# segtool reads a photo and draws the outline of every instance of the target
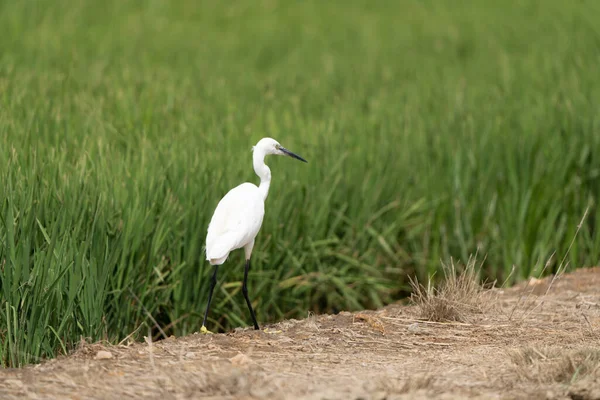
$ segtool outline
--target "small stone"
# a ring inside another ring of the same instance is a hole
[[[185,358],[195,358],[196,354],[197,353],[192,352],[188,352],[185,354]]]
[[[533,286],[538,285],[544,282],[542,281],[544,280],[537,279],[534,277],[532,277],[528,283],[529,286]]]
[[[95,357],[96,360],[110,359],[114,357],[113,356],[111,352],[103,350],[99,350],[101,351],[98,351]]]
[[[415,323],[411,324],[407,327],[408,331],[413,332],[418,332],[422,329],[420,329],[420,325],[418,323]]]

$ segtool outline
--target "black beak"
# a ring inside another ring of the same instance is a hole
[[[307,163],[307,160],[306,160],[300,156],[288,150],[283,147],[279,147],[279,151],[280,150],[287,155],[291,157],[304,162]]]

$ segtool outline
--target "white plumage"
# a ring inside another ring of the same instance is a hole
[[[248,259],[253,247],[254,240],[260,229],[264,215],[264,201],[257,186],[251,183],[243,183],[229,191],[219,203],[209,225],[206,243],[206,259],[213,265],[220,265],[225,262],[230,252],[246,246],[246,255]]]
[[[217,205],[207,231],[206,246],[206,258],[215,268],[210,285],[208,301],[201,332],[209,333],[205,326],[217,275],[218,267],[226,261],[231,251],[244,247],[246,261],[242,291],[251,314],[255,329],[259,329],[258,324],[247,293],[247,277],[250,266],[250,259],[256,237],[261,227],[265,212],[264,205],[269,190],[271,178],[271,171],[264,161],[265,155],[285,155],[306,162],[303,158],[282,147],[277,141],[271,138],[262,138],[253,149],[253,167],[260,180],[260,186],[249,183],[244,183],[230,190]]]

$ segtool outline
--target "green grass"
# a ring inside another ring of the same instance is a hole
[[[251,147],[263,136],[271,136],[309,160],[309,164],[271,157],[273,180],[264,223],[255,248],[249,289],[261,323],[318,312],[381,306],[410,292],[409,275],[424,279],[452,256],[466,261],[471,253],[485,254],[484,277],[504,281],[515,266],[510,282],[538,273],[554,251],[553,271],[567,250],[586,207],[591,209],[568,255],[569,268],[596,264],[600,256],[598,195],[600,191],[600,7],[596,1],[471,0],[457,1],[286,1],[132,1],[0,0],[0,365],[19,366],[66,352],[81,339],[119,341],[136,330],[139,340],[157,320],[167,334],[181,335],[198,331],[205,305],[210,268],[202,254],[207,225],[218,200],[232,187],[244,181],[258,181],[251,168]],[[226,329],[251,323],[241,293],[243,257],[240,250],[221,270],[208,328]]]

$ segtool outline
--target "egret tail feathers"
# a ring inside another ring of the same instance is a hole
[[[233,234],[229,233],[220,236],[211,241],[207,245],[206,258],[210,263],[212,265],[220,265],[224,263],[227,259],[230,252],[236,248],[237,240],[237,236]]]

